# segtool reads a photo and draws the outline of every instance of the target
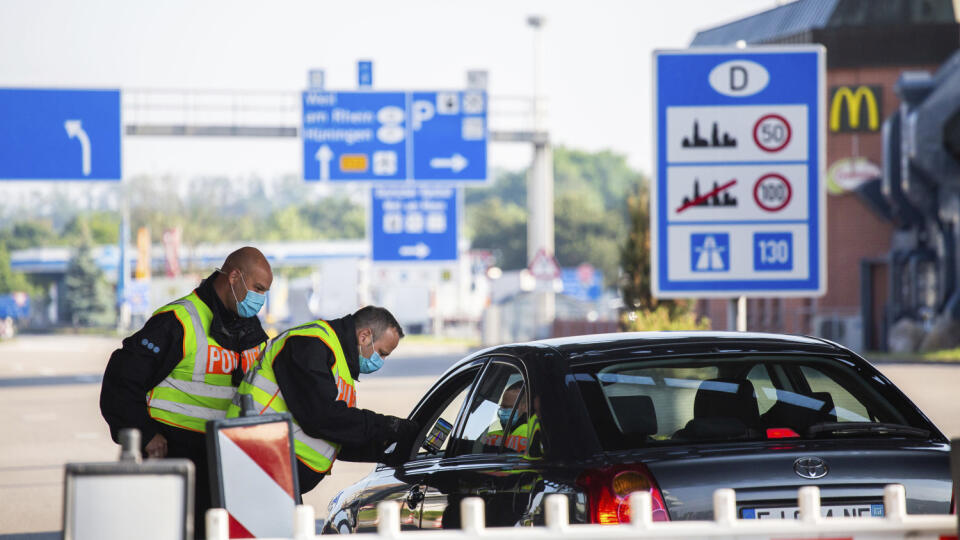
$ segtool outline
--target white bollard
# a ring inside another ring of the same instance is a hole
[[[714,513],[714,519],[717,524],[725,526],[729,526],[734,524],[737,518],[736,499],[735,490],[728,488],[715,490],[713,497]]]
[[[296,506],[294,511],[293,522],[293,536],[295,540],[313,540],[316,535],[316,525],[314,508],[310,505],[301,505]]]
[[[484,500],[478,497],[469,497],[461,500],[461,529],[468,535],[476,535],[482,532],[485,527],[485,519]]]
[[[400,508],[399,503],[392,501],[382,501],[377,506],[377,534],[382,537],[394,537],[400,534]]]
[[[229,540],[229,516],[227,510],[220,508],[212,508],[207,511],[205,516],[206,536],[206,540]]]
[[[799,520],[806,523],[814,523],[821,520],[821,501],[819,488],[815,486],[803,486],[798,491]]]
[[[645,529],[651,526],[653,522],[652,507],[652,497],[649,491],[642,490],[632,493],[629,498],[631,524],[636,528]]]
[[[887,519],[900,522],[904,520],[907,515],[905,489],[903,485],[899,484],[891,484],[884,487],[884,512]]]
[[[569,526],[569,503],[566,496],[559,494],[553,494],[546,497],[545,520],[547,528],[553,532],[559,533]]]

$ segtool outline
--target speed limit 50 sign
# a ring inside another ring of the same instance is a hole
[[[652,186],[651,221],[653,294],[658,297],[820,296],[826,292],[825,183],[825,50],[821,45],[804,46],[656,51],[654,55],[655,181]]]

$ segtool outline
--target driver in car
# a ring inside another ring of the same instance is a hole
[[[500,429],[495,429],[484,435],[481,439],[485,447],[498,448],[504,436],[505,431],[510,430],[503,445],[508,449],[518,453],[524,453],[528,447],[530,439],[534,433],[539,430],[539,423],[536,413],[528,417],[527,399],[520,399],[523,381],[518,381],[506,389],[502,394],[497,412]]]

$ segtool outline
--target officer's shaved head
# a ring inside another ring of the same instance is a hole
[[[233,311],[236,311],[236,303],[244,299],[248,290],[265,293],[270,289],[273,277],[271,266],[261,251],[253,247],[245,246],[229,254],[220,269],[220,273],[213,284],[223,304]]]
[[[222,270],[228,273],[232,270],[236,269],[245,273],[251,273],[260,268],[272,273],[269,263],[261,251],[251,246],[246,246],[236,250],[228,255],[222,266]]]

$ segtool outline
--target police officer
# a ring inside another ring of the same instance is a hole
[[[207,420],[223,418],[245,370],[254,364],[267,339],[257,316],[273,280],[271,267],[262,253],[253,247],[243,247],[228,256],[221,267],[204,280],[192,293],[157,310],[139,331],[124,340],[121,348],[114,351],[105,370],[100,397],[100,409],[115,442],[121,429],[136,428],[141,432],[145,455],[154,458],[188,458],[195,464],[195,532],[202,537],[204,514],[210,503],[209,480],[204,433]]]
[[[319,483],[338,457],[347,461],[374,461],[399,462],[408,456],[411,444],[420,429],[415,422],[396,417],[383,415],[357,407],[356,382],[361,374],[370,374],[381,368],[384,360],[395,348],[404,334],[396,319],[384,308],[368,306],[340,319],[315,321],[290,329],[271,340],[257,366],[246,375],[228,411],[228,417],[240,416],[242,396],[252,395],[256,413],[289,412],[294,420],[294,437],[301,494],[310,491]],[[396,449],[387,457],[383,452],[395,441]]]

